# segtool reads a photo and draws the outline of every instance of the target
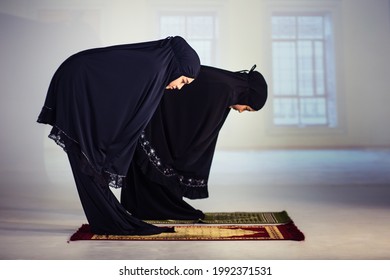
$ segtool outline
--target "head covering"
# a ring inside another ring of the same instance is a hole
[[[257,111],[261,109],[265,104],[268,96],[267,91],[267,84],[262,74],[257,71],[253,70],[257,67],[255,65],[249,70],[239,71],[235,80],[235,89],[233,101],[235,103],[231,105],[239,104],[240,105],[248,105],[253,109]]]
[[[144,176],[160,185],[173,190],[173,192],[192,199],[208,197],[208,178],[219,132],[223,125],[230,111],[229,106],[245,101],[255,109],[260,109],[265,104],[267,93],[265,80],[259,72],[249,71],[234,72],[222,69],[202,65],[200,72],[196,80],[185,86],[176,94],[164,94],[161,103],[140,138],[134,159]],[[138,174],[132,174],[138,177],[143,176]]]
[[[86,50],[73,55],[63,62],[54,75],[51,81],[43,108],[38,118],[38,122],[52,125],[53,129],[49,136],[65,149],[70,145],[78,145],[80,152],[80,157],[84,159],[85,165],[85,172],[114,187],[121,187],[132,159],[138,138],[149,121],[158,105],[166,87],[174,76],[188,75],[197,76],[200,66],[199,58],[194,50],[180,37],[169,37],[162,40],[140,43],[120,45]]]
[[[171,81],[176,79],[183,75],[190,78],[196,78],[199,72],[200,68],[200,61],[198,56],[195,51],[191,48],[183,38],[178,35],[170,40],[171,45],[174,53],[177,60],[177,67],[171,76]]]

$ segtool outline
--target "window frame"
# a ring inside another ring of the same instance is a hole
[[[269,67],[270,76],[268,82],[269,89],[267,123],[267,133],[270,135],[309,135],[327,133],[337,133],[335,134],[345,133],[346,128],[345,115],[345,101],[343,86],[343,77],[341,69],[343,68],[341,53],[342,48],[341,27],[341,0],[335,0],[329,1],[319,0],[314,2],[305,0],[293,2],[289,2],[276,0],[277,1],[268,1],[267,9],[268,19],[266,24],[269,41],[269,47],[267,53],[267,60]],[[305,125],[301,126],[295,125],[280,125],[274,124],[274,90],[273,79],[274,81],[272,50],[273,39],[272,35],[272,16],[277,15],[318,15],[322,15],[326,14],[331,21],[332,39],[326,47],[330,47],[332,53],[334,64],[329,66],[328,72],[333,73],[330,82],[334,90],[333,99],[334,97],[334,107],[328,109],[328,116],[335,119],[331,121],[333,125]]]
[[[326,37],[326,27],[328,15],[323,13],[273,13],[271,20],[275,17],[294,17],[295,33],[294,38],[274,38],[272,32],[272,51],[274,56],[275,49],[274,47],[275,43],[286,42],[290,42],[295,46],[294,51],[294,62],[296,71],[295,84],[295,89],[294,93],[288,94],[278,94],[274,91],[274,100],[292,99],[296,101],[297,113],[297,124],[276,124],[275,116],[275,109],[273,106],[273,114],[274,124],[277,126],[294,126],[298,127],[315,126],[332,126],[329,108],[328,108],[333,99],[330,95],[335,94],[334,90],[329,86],[330,66],[328,66],[327,55],[332,56],[333,59],[333,50],[327,50],[322,57],[322,79],[324,82],[324,89],[322,94],[317,92],[316,82],[318,81],[317,76],[318,72],[315,71],[317,65],[316,58],[316,51],[315,44],[319,42],[325,51],[329,39],[332,41],[332,38],[328,39]],[[299,46],[302,43],[310,43],[312,52],[310,58],[310,63],[314,70],[311,74],[313,78],[309,81],[312,83],[313,95],[307,95],[301,94],[300,87],[302,80],[300,77]],[[322,38],[300,38],[297,33],[298,21],[300,17],[321,17],[323,21]],[[304,123],[303,118],[303,108],[301,107],[305,100],[312,100],[320,98],[325,100],[324,108],[325,114],[325,123]],[[272,63],[273,73],[275,73],[274,62],[273,60]]]

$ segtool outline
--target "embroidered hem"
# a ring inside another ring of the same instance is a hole
[[[139,147],[142,149],[137,149],[137,161],[144,173],[146,175],[159,182],[163,181],[163,184],[170,187],[177,185],[183,190],[185,197],[193,199],[198,198],[204,198],[208,197],[207,184],[207,179],[201,178],[195,178],[183,175],[177,172],[175,169],[164,163],[158,155],[158,153],[152,145],[150,141],[146,136],[145,131],[143,131],[139,139]]]
[[[80,163],[82,171],[85,173],[93,176],[100,185],[107,186],[114,188],[120,188],[124,186],[125,182],[125,177],[127,176],[112,173],[107,171],[100,172],[94,168],[90,161],[86,155],[86,154],[81,151],[78,142],[67,135],[64,131],[54,125],[48,137],[51,139],[66,152],[68,148],[72,145],[77,145],[79,150],[80,155]]]

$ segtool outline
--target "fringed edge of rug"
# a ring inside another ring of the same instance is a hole
[[[278,228],[284,237],[285,237],[284,240],[290,240],[301,241],[305,240],[305,236],[298,228],[295,224],[294,222],[291,222],[283,225],[279,225]]]

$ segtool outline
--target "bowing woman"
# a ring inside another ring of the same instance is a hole
[[[181,90],[180,94],[165,94],[152,119],[142,133],[137,145],[135,155],[128,171],[128,183],[126,187],[121,189],[121,204],[137,218],[154,220],[165,219],[194,220],[201,219],[205,216],[202,211],[195,209],[182,198],[199,199],[208,197],[208,180],[212,161],[219,132],[232,108],[240,112],[249,111],[259,111],[264,105],[267,98],[267,85],[263,76],[253,68],[249,71],[234,72],[206,66],[201,66],[200,73],[195,81]]]
[[[119,202],[109,187],[118,188],[126,186],[127,175],[137,144],[142,132],[153,115],[163,95],[165,89],[180,89],[184,84],[189,84],[197,77],[200,67],[199,57],[182,37],[170,37],[166,39],[148,42],[113,46],[86,50],[73,55],[62,63],[52,78],[44,104],[37,122],[53,126],[49,136],[67,152],[81,202],[92,233],[98,234],[139,235],[157,234],[166,231],[172,231],[172,228],[157,227],[146,223],[132,216]]]

